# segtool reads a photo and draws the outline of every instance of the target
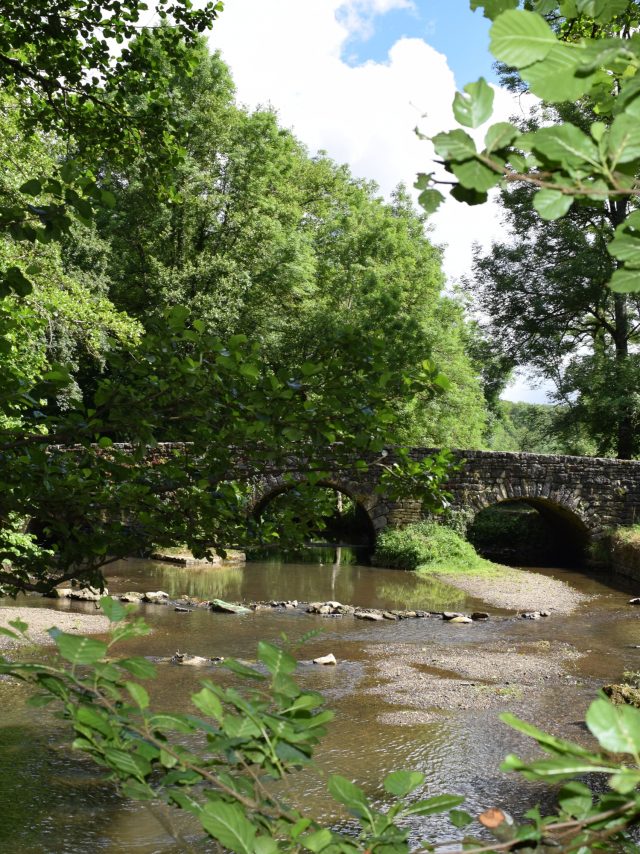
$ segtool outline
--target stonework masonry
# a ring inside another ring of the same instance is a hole
[[[469,509],[476,512],[501,502],[517,500],[532,505],[548,518],[566,524],[568,528],[588,539],[600,539],[612,527],[631,525],[640,520],[640,461],[502,452],[456,450],[452,453],[458,466],[445,486],[451,497],[452,509]],[[375,492],[375,471],[370,469],[358,481],[346,481],[330,477],[322,484],[338,489],[359,502],[366,511],[376,532],[388,527],[401,527],[424,518],[420,502],[408,499],[397,502],[385,500]],[[286,481],[275,472],[256,482],[254,509],[264,505],[274,496],[287,488]],[[415,448],[411,454],[416,460],[433,453],[435,449]]]

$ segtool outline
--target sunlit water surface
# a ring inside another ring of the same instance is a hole
[[[317,769],[293,779],[290,798],[312,814],[338,819],[326,792],[326,774],[338,772],[358,781],[372,798],[382,798],[381,782],[386,773],[397,768],[418,768],[428,776],[420,797],[449,791],[465,795],[471,813],[497,804],[519,815],[540,799],[550,804],[550,795],[536,785],[517,782],[499,771],[499,762],[508,751],[530,752],[530,746],[497,720],[497,711],[468,710],[445,715],[436,722],[417,726],[389,726],[379,719],[390,707],[384,698],[366,693],[376,680],[371,651],[404,642],[428,647],[429,643],[476,644],[506,638],[518,643],[541,639],[570,643],[589,653],[572,667],[579,684],[542,693],[537,714],[553,728],[560,709],[574,718],[569,737],[581,737],[580,719],[598,684],[619,677],[624,669],[640,670],[638,613],[627,605],[631,589],[581,572],[541,570],[597,597],[572,615],[535,623],[515,619],[486,621],[455,630],[436,618],[372,624],[350,618],[328,618],[296,612],[264,610],[245,616],[214,614],[202,609],[183,614],[170,608],[144,606],[140,609],[153,630],[150,636],[128,643],[122,651],[155,657],[170,656],[177,650],[203,656],[235,656],[252,661],[258,639],[279,641],[283,632],[293,642],[311,629],[321,629],[321,634],[305,645],[299,656],[307,660],[332,651],[340,663],[336,668],[302,667],[299,681],[323,692],[337,715],[317,755]],[[47,711],[26,708],[24,688],[5,682],[0,684],[0,816],[0,850],[15,854],[113,852],[175,852],[189,849],[171,838],[166,821],[171,822],[199,852],[213,849],[184,817],[120,799],[92,764],[69,750],[69,729]],[[429,582],[407,573],[363,566],[331,563],[321,565],[266,562],[226,568],[186,568],[135,560],[110,566],[109,591],[164,590],[173,597],[184,595],[246,602],[273,599],[315,601],[334,600],[367,607],[468,611],[481,608],[495,615],[505,614],[439,582]],[[202,672],[197,669],[162,664],[151,696],[157,708],[184,710]],[[440,838],[450,831],[438,817],[415,823],[416,839],[428,833]],[[28,598],[25,604],[92,612],[94,605]]]

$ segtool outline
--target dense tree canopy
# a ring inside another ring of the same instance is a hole
[[[0,590],[47,590],[64,579],[100,582],[100,566],[120,555],[138,553],[154,544],[186,544],[200,555],[210,548],[268,542],[284,535],[267,522],[260,527],[245,512],[255,477],[270,466],[284,466],[297,483],[302,466],[310,490],[330,467],[352,471],[377,464],[388,494],[420,493],[433,508],[442,502],[438,486],[447,468],[444,458],[415,466],[398,447],[394,462],[382,454],[384,445],[398,441],[466,444],[479,441],[484,417],[480,388],[469,359],[461,307],[441,294],[440,258],[402,187],[388,204],[368,185],[324,156],[311,157],[270,111],[249,112],[236,106],[228,70],[195,35],[216,13],[210,6],[204,18],[175,3],[172,23],[148,32],[137,25],[138,4],[131,4],[125,30],[106,22],[116,6],[81,0],[71,4],[52,43],[70,54],[68,66],[61,52],[55,85],[44,33],[35,28],[26,66],[18,56],[28,36],[21,28],[5,32],[4,92],[0,115],[0,144],[10,164],[0,186],[6,216],[0,251],[5,273],[0,319],[4,360],[0,430],[0,561]],[[101,55],[101,39],[122,36],[122,54]],[[187,442],[180,452],[152,451],[161,441]],[[87,90],[82,73],[98,62],[99,79]],[[292,518],[284,534],[293,538],[305,530]],[[26,93],[34,73],[38,80],[33,100]],[[447,383],[434,359],[452,370]]]

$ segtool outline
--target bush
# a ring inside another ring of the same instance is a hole
[[[408,570],[418,570],[424,572],[464,572],[495,571],[497,565],[485,560],[477,555],[472,545],[450,528],[432,521],[425,521],[411,524],[402,529],[390,529],[379,534],[375,555],[375,564]]]

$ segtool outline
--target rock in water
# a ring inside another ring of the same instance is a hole
[[[143,601],[148,603],[155,604],[166,604],[169,598],[169,594],[163,591],[156,591],[154,592],[150,591],[144,593]]]
[[[119,600],[126,603],[137,603],[141,602],[144,598],[145,594],[138,592],[127,592],[119,595]]]
[[[219,599],[214,599],[209,602],[209,606],[212,611],[225,613],[242,614],[250,614],[251,610],[244,606],[223,601]]]
[[[315,658],[313,661],[314,664],[323,665],[336,665],[337,661],[335,657],[331,652],[329,654]]]
[[[614,704],[625,704],[640,708],[640,689],[625,683],[614,684],[603,686],[603,691],[611,700]]]
[[[636,605],[640,605],[640,597],[636,597],[629,600],[628,604]]]
[[[208,665],[212,662],[204,657],[186,654],[184,653],[177,652],[170,659],[171,663],[186,666],[204,666]]]
[[[448,622],[458,624],[469,624],[473,622],[472,618],[462,615],[458,615],[448,620]]]
[[[459,617],[463,617],[464,615],[458,612],[443,612],[442,615],[443,620],[447,621],[451,621]]]
[[[382,614],[376,612],[370,611],[363,611],[359,612],[355,612],[354,616],[359,619],[374,621],[381,621],[384,619]]]
[[[471,619],[474,620],[485,620],[489,619],[489,614],[485,612],[473,612],[471,615]]]
[[[65,598],[73,600],[99,602],[102,597],[108,595],[108,590],[101,591],[91,587],[87,587],[83,588],[59,588],[56,590],[57,598]]]
[[[541,619],[541,614],[537,610],[532,612],[527,612],[520,614],[521,618],[526,619],[533,620],[537,620]]]

